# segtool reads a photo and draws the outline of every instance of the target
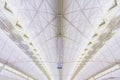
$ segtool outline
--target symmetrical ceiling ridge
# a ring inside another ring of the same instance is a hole
[[[27,80],[96,80],[109,79],[107,76],[111,74],[120,69],[120,65],[119,61],[120,59],[118,53],[120,52],[119,47],[120,15],[120,0],[1,0],[0,3],[0,50],[1,48],[0,57],[0,61],[1,75],[6,75],[17,78],[21,77]],[[17,75],[17,77],[15,76],[12,75]],[[10,49],[9,46],[7,46],[10,45]]]

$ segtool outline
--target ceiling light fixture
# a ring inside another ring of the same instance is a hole
[[[99,73],[95,75],[89,79],[88,80],[98,79],[99,78],[106,75],[107,74],[108,74],[117,70],[120,69],[120,64],[117,64],[113,66]]]
[[[4,69],[8,71],[13,73],[14,74],[19,76],[27,80],[36,80],[31,77],[15,69],[6,64],[4,64],[0,62],[0,68],[1,66],[3,70]]]

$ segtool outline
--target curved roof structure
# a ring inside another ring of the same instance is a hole
[[[120,0],[0,0],[0,80],[120,80],[120,22]]]

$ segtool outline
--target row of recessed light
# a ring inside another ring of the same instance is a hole
[[[88,44],[87,48],[84,49],[84,51],[79,58],[78,62],[81,62],[76,65],[78,65],[77,68],[79,67],[79,69],[82,69],[83,67],[95,53],[104,45],[106,41],[110,39],[114,33],[111,32],[113,28],[112,27],[110,31],[109,29],[109,32],[102,33],[100,34],[96,33],[93,35],[91,40]],[[109,27],[108,26],[108,28],[109,28]],[[104,29],[103,28],[103,30],[104,30]]]
[[[33,78],[17,70],[11,67],[6,64],[0,63],[1,68],[13,73],[19,76],[20,76],[25,79],[30,80],[35,80]]]
[[[84,66],[95,53],[104,45],[105,41],[109,40],[112,36],[114,33],[111,32],[113,28],[113,26],[109,27],[111,26],[106,26],[108,25],[110,20],[107,19],[109,18],[111,18],[112,20],[111,13],[110,15],[106,17],[106,19],[103,19],[101,23],[100,22],[99,26],[97,30],[93,35],[91,39],[88,43],[86,49],[85,47],[84,51],[80,56],[78,60],[79,64],[78,62],[75,69],[75,72],[71,78],[71,80],[73,80],[80,69],[82,69]],[[114,0],[114,4],[115,3],[108,11],[109,14],[109,11],[112,11],[110,10],[117,6],[116,1],[117,0]],[[110,33],[112,34],[109,34]]]
[[[120,69],[120,64],[117,64],[113,66],[108,69],[97,74],[89,79],[87,80],[94,80],[99,78],[105,75],[115,71],[119,69]]]
[[[16,21],[13,22],[11,21],[12,24],[15,25],[14,29],[11,31],[7,33],[10,33],[10,35],[7,35],[13,40],[17,39],[17,42],[16,40],[17,43],[15,44],[17,44],[19,48],[21,48],[26,54],[27,52],[27,56],[28,54],[30,58],[31,57],[37,66],[38,65],[39,68],[40,66],[49,80],[50,80],[50,77],[47,72],[45,65],[42,60],[36,48],[34,48],[34,46],[32,42],[30,40],[27,34],[25,33],[23,28],[22,25],[19,24],[19,21],[14,22]],[[10,16],[11,16],[11,13],[12,14],[13,14],[12,9],[11,11],[7,6],[7,2],[5,2],[4,9],[8,11],[10,13],[4,13],[6,14]],[[11,17],[14,18],[15,17],[16,18],[14,15],[12,15],[14,17]]]

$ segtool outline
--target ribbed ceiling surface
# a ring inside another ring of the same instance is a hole
[[[120,80],[120,48],[120,8],[120,0],[0,0],[0,80]],[[59,58],[63,59],[62,60],[62,69],[56,69],[59,62]],[[59,43],[59,39],[62,41]]]

